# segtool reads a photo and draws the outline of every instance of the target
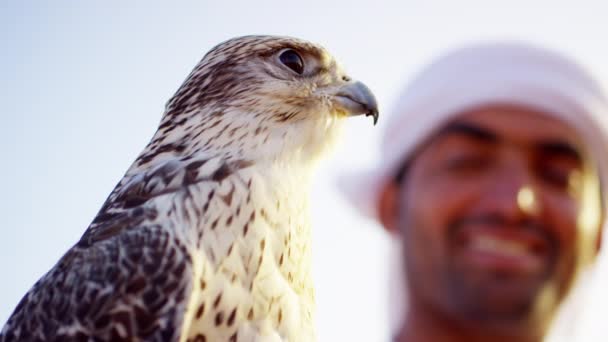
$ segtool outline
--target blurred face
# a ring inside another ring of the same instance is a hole
[[[488,106],[460,114],[424,144],[410,162],[397,189],[391,225],[401,234],[404,247],[408,285],[413,299],[431,310],[459,320],[483,322],[493,327],[538,326],[551,317],[572,283],[578,270],[594,258],[597,246],[600,217],[600,202],[597,176],[578,135],[572,127],[541,112],[513,106]]]

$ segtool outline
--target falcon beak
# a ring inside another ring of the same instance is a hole
[[[333,96],[334,104],[340,109],[352,116],[364,114],[367,116],[372,116],[374,125],[377,123],[379,116],[377,102],[371,90],[364,84],[358,81],[351,81],[339,87]]]

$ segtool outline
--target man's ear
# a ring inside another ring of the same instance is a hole
[[[379,220],[387,231],[392,234],[399,234],[398,223],[398,218],[399,186],[393,182],[389,182],[383,189],[380,195],[378,206]]]

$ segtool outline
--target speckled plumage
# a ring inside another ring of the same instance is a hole
[[[308,217],[308,185],[314,163],[334,138],[342,117],[355,114],[377,115],[375,100],[367,88],[360,83],[351,81],[322,47],[294,38],[263,36],[247,36],[233,39],[219,45],[207,53],[167,105],[157,133],[114,190],[82,237],[22,299],[0,334],[0,341],[100,341],[104,340],[207,341],[314,341],[314,295],[311,277],[310,232]],[[305,66],[301,74],[284,63],[281,54],[288,49],[297,52]]]

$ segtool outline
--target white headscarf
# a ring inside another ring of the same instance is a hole
[[[608,212],[608,113],[608,101],[602,88],[584,68],[558,53],[520,43],[510,43],[483,44],[459,49],[440,58],[423,70],[404,90],[390,113],[381,145],[381,157],[379,162],[369,170],[343,176],[339,180],[339,185],[347,200],[363,215],[378,220],[379,194],[417,146],[454,116],[467,110],[487,104],[510,104],[527,106],[548,113],[572,125],[580,134],[598,168],[600,180],[603,185],[604,210]],[[580,295],[593,286],[593,268],[585,272],[562,309],[549,340],[560,339],[571,340],[572,334],[576,334],[575,319],[582,310],[585,298]],[[395,241],[391,263],[390,306],[393,331],[399,328],[404,312],[402,262],[399,242]]]

